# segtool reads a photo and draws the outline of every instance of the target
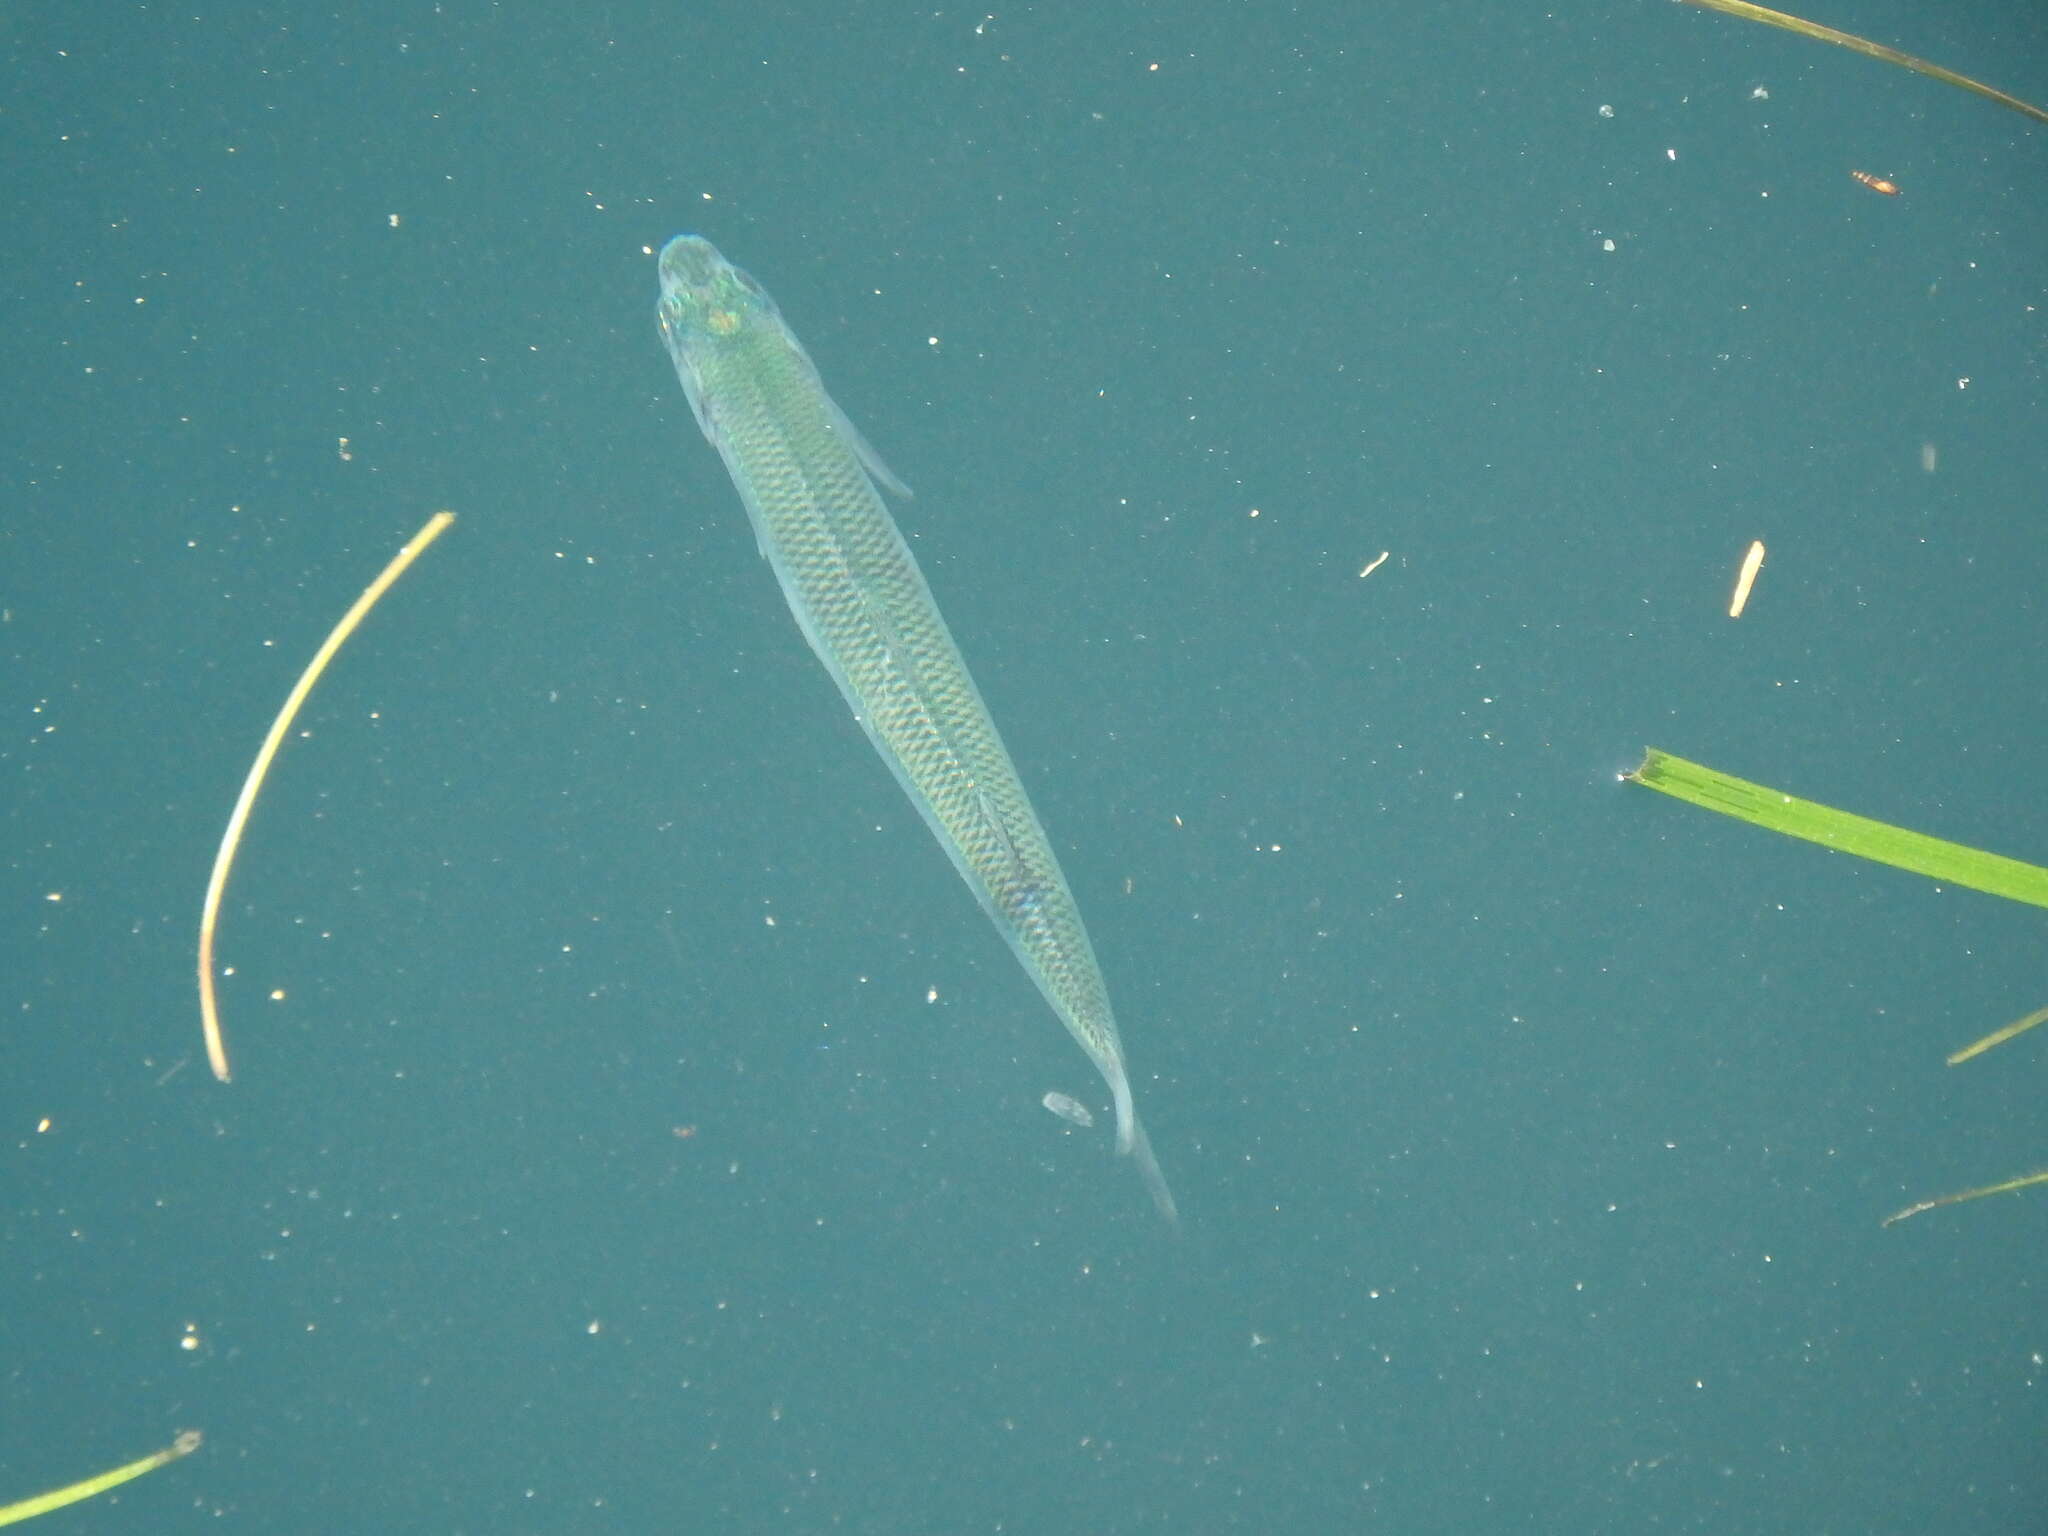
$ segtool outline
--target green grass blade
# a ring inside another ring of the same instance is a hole
[[[1939,839],[1797,798],[1651,748],[1640,766],[1625,778],[1712,811],[1947,883],[2048,908],[2048,868]]]
[[[0,1526],[17,1523],[92,1497],[143,1475],[199,1448],[203,1438],[197,1429],[180,1432],[172,1445],[142,1458],[72,1484],[0,1507]]]

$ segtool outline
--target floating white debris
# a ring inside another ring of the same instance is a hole
[[[1067,1095],[1056,1091],[1046,1093],[1043,1098],[1044,1107],[1068,1122],[1084,1128],[1092,1127],[1094,1122],[1092,1113],[1082,1103]]]

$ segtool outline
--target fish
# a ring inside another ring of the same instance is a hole
[[[658,327],[698,426],[723,461],[798,627],[903,790],[1039,991],[1102,1076],[1115,1104],[1118,1152],[1131,1157],[1160,1215],[1176,1224],[1177,1208],[1135,1106],[1125,1056],[1102,971],[1071,889],[1001,737],[916,560],[876,486],[906,499],[910,494],[831,397],[813,361],[761,284],[698,235],[670,239],[659,255]]]

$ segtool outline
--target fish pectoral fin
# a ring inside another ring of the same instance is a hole
[[[829,394],[824,394],[831,430],[843,437],[867,472],[886,490],[901,499],[914,499],[914,492],[893,473],[877,452]]]

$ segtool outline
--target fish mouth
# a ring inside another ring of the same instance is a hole
[[[659,277],[664,290],[682,289],[702,294],[709,291],[728,264],[712,244],[700,236],[684,234],[673,238],[664,247],[659,258]]]

